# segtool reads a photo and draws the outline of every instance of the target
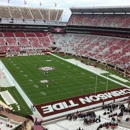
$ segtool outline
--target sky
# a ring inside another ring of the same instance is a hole
[[[85,7],[106,6],[130,6],[130,0],[4,0],[0,0],[0,5],[17,6],[23,6],[24,8],[24,1],[26,1],[26,3],[25,7],[43,8],[54,9],[63,9],[64,11],[62,15],[62,16],[61,20],[64,21],[68,21],[69,18],[71,14],[70,7]],[[40,1],[42,5],[40,7]],[[55,3],[56,3],[57,7],[55,7]],[[7,2],[9,1],[9,3]]]

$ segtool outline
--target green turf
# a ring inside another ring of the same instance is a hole
[[[106,68],[103,64],[99,63],[97,64],[98,68],[99,68],[103,69],[109,72],[109,74],[105,73],[106,74],[101,74],[103,75],[117,81],[124,84],[124,82],[118,79],[116,79],[110,76],[110,74],[112,74],[120,77],[129,81],[129,82],[125,82],[125,85],[130,86],[130,81],[128,78],[123,76],[115,71],[111,69]],[[62,56],[58,53],[56,53],[56,55],[61,57],[65,59],[73,58],[73,57],[77,60],[82,60],[85,64],[92,65],[90,64],[95,64],[95,62],[91,60],[80,57],[82,56],[77,56],[67,55],[67,54],[63,56]]]
[[[19,114],[30,114],[28,115],[32,114],[32,112],[25,102],[23,98],[21,96],[17,90],[14,86],[10,87],[4,87],[0,90],[3,91],[4,91],[8,90],[9,92],[13,97],[18,104],[20,108],[20,112],[18,109],[17,105],[15,104],[9,105],[12,106],[16,113],[17,111]],[[5,102],[1,96],[0,95],[0,100],[4,102]],[[24,115],[20,115],[22,116]]]
[[[72,64],[53,56],[49,55],[44,55],[46,56],[33,56],[19,57],[5,58],[1,59],[2,61],[8,69],[17,82],[21,87],[30,99],[31,100],[33,104],[39,104],[58,100],[81,95],[90,93],[95,92],[95,81],[96,75],[77,66]],[[97,87],[96,91],[98,92],[101,91],[106,90],[106,86],[107,80],[99,76],[97,76]],[[37,68],[44,66],[54,67],[55,69],[54,71],[50,71],[48,72],[48,76],[44,74],[45,73]],[[110,81],[108,81],[108,90],[116,88],[123,87],[119,85]],[[49,83],[46,84],[41,83],[40,80],[49,80]],[[46,61],[49,57],[52,61]],[[43,92],[47,94],[45,95],[40,94]],[[37,89],[34,85],[35,85],[39,86],[38,87]],[[48,84],[48,88],[47,89],[47,84]]]

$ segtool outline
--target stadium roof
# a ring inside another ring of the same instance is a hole
[[[117,6],[118,7],[114,6],[115,7],[111,6],[107,6],[105,7],[89,7],[85,8],[71,7],[70,9],[72,13],[89,13],[93,14],[96,13],[94,14],[100,13],[104,14],[105,13],[114,13],[112,14],[118,13],[122,13],[120,14],[124,13],[125,14],[130,13],[130,6],[119,6],[121,7]]]

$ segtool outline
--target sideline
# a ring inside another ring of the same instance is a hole
[[[11,110],[11,108],[3,102],[0,100],[0,105],[1,105],[5,108],[7,108]]]
[[[13,86],[15,86],[17,90],[24,100],[28,106],[30,109],[33,104],[30,99],[29,99],[25,93],[21,88],[17,82],[15,80],[7,69],[4,65],[0,59],[0,67],[4,69],[3,70],[5,74],[7,77],[8,82]],[[35,111],[32,111],[34,115],[40,115],[38,116],[42,117],[40,113],[35,109]]]
[[[2,62],[0,59],[0,69],[2,74],[1,81],[5,83],[2,83],[1,87],[2,85],[8,87],[14,86],[14,84],[10,78],[10,77],[6,72],[6,68]],[[4,79],[4,77],[5,77],[5,78]]]

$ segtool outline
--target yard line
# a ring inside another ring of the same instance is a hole
[[[38,97],[37,99],[36,97],[33,99],[30,100],[36,100],[48,98],[57,96],[56,97],[58,96],[56,95],[52,95],[50,96]],[[79,92],[79,95],[76,95],[79,96],[81,95],[81,91],[79,90],[75,91],[71,91],[74,92]],[[70,97],[68,98],[77,97],[75,96],[70,95],[72,96],[71,97],[69,96]],[[66,94],[66,92],[64,93],[62,93],[62,95]],[[27,95],[30,96],[32,95]],[[36,93],[35,95],[37,95]],[[87,93],[86,92],[86,94],[87,94]],[[60,100],[60,99],[59,98],[59,100]]]
[[[70,94],[72,93],[70,93],[63,87],[53,80],[51,78],[50,81],[52,81],[56,84],[58,85],[56,86],[59,86],[68,93],[69,93],[69,95],[73,96]]]
[[[22,105],[19,106],[22,106],[24,110],[28,113],[27,109],[26,109],[19,98],[15,92],[14,90],[13,92],[17,98],[18,101],[19,99],[19,103]]]

